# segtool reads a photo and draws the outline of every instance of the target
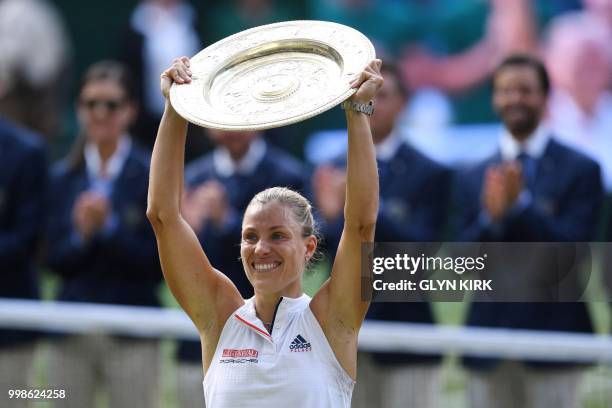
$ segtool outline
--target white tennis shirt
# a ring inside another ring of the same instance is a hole
[[[261,407],[322,408],[349,408],[354,382],[338,362],[319,324],[309,306],[311,298],[305,294],[298,298],[282,298],[277,308],[271,336],[256,315],[254,298],[250,299],[228,318],[223,329],[213,358],[203,382],[206,403],[206,407],[217,408]]]

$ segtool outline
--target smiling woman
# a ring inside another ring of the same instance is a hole
[[[311,207],[307,200],[299,194],[286,188],[274,187],[263,191],[256,195],[248,206],[244,216],[241,249],[241,257],[245,271],[256,292],[273,294],[284,288],[287,296],[297,298],[302,294],[301,278],[306,265],[315,252],[317,241]]]
[[[255,292],[254,297],[244,301],[232,281],[211,265],[192,229],[181,214],[185,146],[187,122],[176,113],[168,99],[170,85],[192,82],[188,58],[184,57],[175,61],[161,76],[161,90],[166,99],[166,106],[153,152],[147,214],[155,230],[164,277],[175,297],[194,322],[200,334],[205,375],[204,384],[206,405],[216,407],[284,406],[305,407],[349,407],[356,373],[357,336],[369,305],[369,301],[361,299],[360,254],[362,242],[372,242],[378,207],[378,176],[368,114],[349,106],[367,106],[381,87],[380,60],[372,60],[351,84],[356,90],[346,111],[349,145],[344,229],[330,277],[312,299],[303,293],[302,274],[317,248],[316,232],[310,204],[300,194],[282,187],[270,188],[255,195],[245,211],[242,227],[241,256],[244,270]]]

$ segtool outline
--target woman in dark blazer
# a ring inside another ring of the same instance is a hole
[[[155,306],[159,304],[156,293],[161,276],[153,232],[145,217],[148,182],[149,154],[133,144],[128,129],[135,117],[137,108],[133,95],[133,84],[122,64],[104,60],[92,66],[85,72],[76,106],[81,132],[70,155],[52,168],[47,231],[47,265],[62,278],[58,299],[66,301]],[[65,388],[68,396],[65,406],[85,407],[92,406],[97,385],[103,383],[108,385],[110,406],[155,406],[159,366],[159,345],[157,340],[147,340],[106,335],[74,335],[56,339],[52,345],[49,379],[53,386]]]

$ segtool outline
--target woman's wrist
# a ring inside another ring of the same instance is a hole
[[[348,109],[349,110],[345,110],[345,116],[348,126],[348,124],[352,124],[351,126],[358,124],[356,123],[361,123],[361,120],[369,126],[370,120],[370,116],[362,112],[360,112]]]
[[[166,98],[165,105],[164,115],[167,119],[172,121],[172,123],[178,123],[187,122],[174,108],[171,103],[169,99],[170,98]]]
[[[178,115],[178,113],[177,113],[172,105],[169,97],[166,97],[165,100],[165,110],[166,112],[171,114]]]

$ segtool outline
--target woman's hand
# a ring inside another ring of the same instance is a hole
[[[367,104],[372,101],[374,97],[383,84],[383,78],[380,72],[380,69],[382,65],[382,61],[379,59],[374,59],[369,63],[355,80],[351,84],[351,88],[357,88],[357,92],[349,99],[355,102]]]
[[[164,98],[168,97],[170,88],[173,83],[183,84],[191,82],[192,73],[190,69],[190,62],[188,57],[184,56],[179,58],[174,59],[172,65],[161,74],[160,79],[160,88]]]

